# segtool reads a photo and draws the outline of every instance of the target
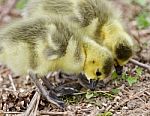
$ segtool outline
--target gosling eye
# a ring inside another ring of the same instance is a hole
[[[102,74],[97,68],[96,75],[97,76],[101,76]]]
[[[92,63],[95,64],[95,61],[93,59]]]

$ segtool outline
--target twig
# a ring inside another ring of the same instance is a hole
[[[146,109],[150,110],[150,104],[149,103],[145,103],[144,105],[143,103],[141,109]]]
[[[149,96],[150,96],[150,93],[147,91],[144,92]]]
[[[24,112],[3,112],[3,114],[22,114]]]
[[[148,28],[146,29],[140,30],[139,34],[140,36],[144,36],[150,34],[150,28]]]
[[[39,112],[40,115],[53,115],[60,116],[58,115],[63,116],[67,116],[68,114],[68,112]]]
[[[36,116],[37,115],[37,111],[40,99],[40,94],[38,94],[35,107],[34,111],[33,116]]]
[[[109,105],[105,110],[105,111],[109,111],[112,107],[112,105]]]
[[[130,59],[129,61],[134,64],[139,66],[148,70],[149,74],[150,72],[150,66],[146,64],[144,64],[140,62],[136,61],[138,60]]]
[[[116,110],[118,109],[124,105],[129,101],[132,99],[127,99],[129,98],[125,99],[120,103],[118,104],[120,105],[118,105],[111,109]]]
[[[29,116],[31,112],[32,111],[35,104],[36,104],[37,98],[39,93],[37,92],[36,92],[33,97],[28,107],[28,108],[23,115],[24,116]]]
[[[120,104],[116,106],[112,109],[115,110],[117,110],[118,109],[124,105],[128,102],[133,99],[138,98],[142,95],[141,94],[147,90],[149,89],[144,89],[144,90],[137,93],[130,97],[125,99],[120,103],[118,103]]]
[[[109,96],[114,97],[113,95],[109,94],[109,91],[102,91],[98,90],[100,91],[93,91],[97,93],[102,93]],[[74,93],[72,94],[77,96],[78,95],[82,95],[88,93],[86,92],[82,92],[78,93]]]
[[[59,116],[59,115],[63,116],[67,116],[68,114],[68,112],[47,112],[41,111],[43,112],[38,112],[38,115],[54,115]],[[3,114],[22,114],[24,112],[3,112]]]
[[[73,95],[82,95],[88,93],[86,92],[82,92],[78,93],[73,93]],[[108,93],[110,91],[102,91],[98,90],[100,91],[95,91],[93,92],[102,93]]]
[[[15,86],[11,75],[8,75],[10,81],[14,91],[16,91],[16,87]]]

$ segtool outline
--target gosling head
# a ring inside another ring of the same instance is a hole
[[[123,33],[118,34],[118,35],[115,42],[112,42],[113,48],[112,47],[113,52],[112,50],[114,57],[115,63],[114,63],[117,74],[120,75],[122,74],[123,65],[125,65],[129,60],[132,56],[133,54],[133,44],[132,40],[127,34],[123,32]]]
[[[111,20],[109,21],[105,24],[104,24],[102,28],[100,28],[100,36],[103,36],[104,40],[103,41],[103,45],[107,47],[111,52],[113,56],[115,63],[116,73],[117,71],[120,76],[123,68],[123,64],[124,66],[129,60],[132,57],[133,53],[133,42],[131,37],[127,34],[118,20]]]
[[[114,62],[113,64],[113,59],[111,54],[108,49],[100,46],[96,48],[90,48],[88,49],[86,54],[87,54],[85,63],[84,68],[84,72],[88,80],[102,80],[107,77],[111,74],[112,69]]]

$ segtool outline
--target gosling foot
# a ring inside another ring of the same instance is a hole
[[[37,74],[34,74],[34,73],[30,71],[29,74],[29,75],[31,79],[38,89],[43,96],[51,103],[62,109],[64,108],[64,102],[62,101],[58,98],[53,90],[53,88],[50,88],[50,91],[47,91],[41,83],[39,82]]]

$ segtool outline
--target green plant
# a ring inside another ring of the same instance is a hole
[[[87,92],[85,96],[87,100],[88,99],[89,99],[93,97],[94,95],[92,91],[92,93],[88,92]]]
[[[109,112],[105,112],[102,114],[98,114],[95,116],[112,116],[113,114],[114,113],[107,111]]]
[[[122,76],[123,79],[127,81],[130,86],[131,86],[135,83],[137,83],[139,79],[142,75],[143,71],[142,68],[137,67],[135,70],[135,75],[134,76],[128,75],[124,73]]]
[[[148,18],[148,14],[146,13],[141,13],[137,16],[136,21],[139,29],[146,28],[150,26],[150,19]]]
[[[89,99],[99,96],[99,94],[95,91],[88,91],[85,96],[87,100],[88,99]]]
[[[134,0],[132,1],[138,4],[138,5],[145,6],[147,2],[147,0]]]
[[[29,0],[19,0],[16,5],[16,8],[19,9],[23,9],[28,1]]]
[[[143,70],[142,68],[137,67],[136,70],[136,76],[142,76]]]
[[[111,76],[113,80],[118,78],[118,73],[117,75],[116,71],[114,71]]]
[[[118,80],[122,79],[128,82],[128,83],[131,87],[134,83],[137,83],[139,79],[142,75],[143,71],[142,68],[137,67],[135,70],[135,74],[133,76],[128,74],[125,73],[127,72],[123,72],[121,78],[117,78],[119,77],[115,71],[112,73],[112,79],[117,79]],[[117,89],[112,89],[111,93],[114,94],[116,94],[120,91]]]
[[[120,89],[116,88],[117,89],[112,89],[111,92],[114,96],[115,95],[119,93],[120,91]]]
[[[138,79],[137,77],[128,76],[126,80],[131,87],[134,83],[137,83]]]

